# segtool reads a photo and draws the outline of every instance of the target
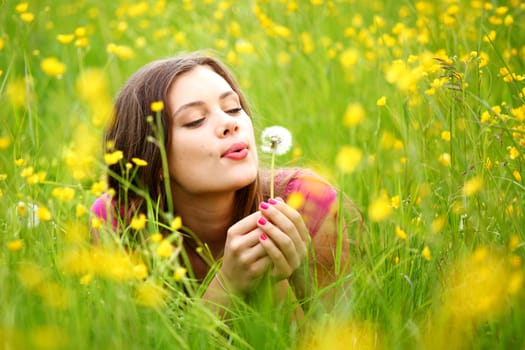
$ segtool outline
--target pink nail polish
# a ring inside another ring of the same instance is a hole
[[[260,238],[260,239],[264,241],[265,240],[269,237],[265,236],[267,235],[263,233],[259,236]]]
[[[265,225],[267,222],[267,220],[263,217],[262,217],[258,219],[258,223],[261,225]]]
[[[268,209],[269,207],[269,205],[265,202],[261,202],[260,204],[260,208],[263,209]]]
[[[269,200],[268,198],[268,203],[274,205],[278,203],[278,201],[272,198],[270,198]]]

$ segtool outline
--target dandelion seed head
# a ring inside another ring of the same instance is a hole
[[[266,153],[275,153],[275,155],[284,155],[291,149],[292,145],[292,136],[288,129],[281,126],[272,126],[263,130],[261,136],[262,142],[261,146],[261,150]]]

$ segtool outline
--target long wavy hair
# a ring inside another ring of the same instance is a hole
[[[154,132],[154,127],[147,117],[157,115],[151,108],[151,102],[163,101],[165,107],[160,113],[160,123],[164,150],[168,149],[172,141],[170,131],[172,123],[167,96],[170,88],[178,76],[199,66],[208,66],[223,78],[239,96],[241,105],[245,112],[251,117],[250,108],[238,83],[227,67],[217,59],[197,53],[192,53],[155,61],[145,65],[130,77],[117,96],[115,103],[112,122],[106,131],[104,137],[105,151],[118,150],[123,151],[123,162],[108,166],[108,186],[116,191],[117,209],[126,205],[126,213],[123,218],[125,222],[129,222],[131,216],[138,211],[144,213],[146,200],[144,193],[155,203],[159,210],[165,212],[169,209],[165,182],[170,180],[163,178],[162,154],[158,144],[147,141],[152,137],[158,138]],[[255,211],[262,198],[258,175],[254,182],[237,191],[232,223]],[[131,180],[132,188],[137,188],[141,191],[128,191],[121,180],[126,177],[126,169],[121,165],[131,161],[134,157],[145,160],[147,165],[136,169],[137,173]]]

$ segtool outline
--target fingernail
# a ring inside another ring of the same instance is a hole
[[[268,203],[274,205],[278,203],[278,201],[272,198],[270,198],[269,200],[268,198]]]
[[[260,217],[258,220],[258,222],[260,225],[264,225],[268,222],[267,221],[264,217]]]
[[[266,240],[267,238],[266,234],[263,233],[259,236],[261,240]]]
[[[265,202],[261,202],[260,204],[260,208],[263,209],[268,209],[269,207],[269,205]]]

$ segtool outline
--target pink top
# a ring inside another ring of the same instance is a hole
[[[293,193],[298,193],[303,197],[302,205],[297,209],[301,214],[312,237],[317,233],[321,225],[332,209],[337,197],[337,191],[321,177],[310,171],[306,170],[296,170],[294,171],[286,170],[275,173],[275,188],[281,187],[281,191],[276,191],[285,200]],[[107,221],[110,215],[113,229],[117,229],[117,219],[111,214],[112,208],[111,198],[108,194],[104,194],[95,200],[91,208],[91,214],[95,217]],[[286,184],[282,181],[288,181]]]

